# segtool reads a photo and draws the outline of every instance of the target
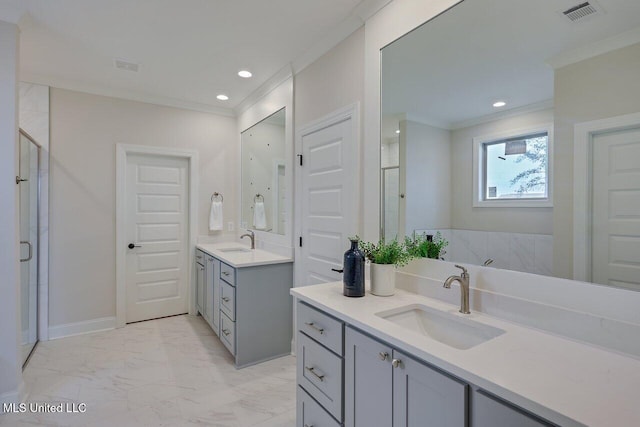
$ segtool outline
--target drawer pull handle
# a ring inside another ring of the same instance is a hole
[[[202,259],[202,256],[196,256],[197,259]],[[135,246],[134,245],[134,247],[135,247]],[[139,246],[138,245],[138,247],[139,247]]]
[[[304,427],[314,427],[313,424],[309,425],[310,424],[304,424]]]
[[[392,361],[392,365],[394,368],[398,368],[401,364],[403,362],[399,359],[393,359]]]
[[[387,360],[388,356],[389,356],[387,352],[380,352],[379,355],[380,360],[384,361]]]
[[[230,333],[231,332],[227,329],[223,329],[222,331],[225,336],[228,336]]]
[[[228,276],[231,274],[229,272],[223,271],[222,274],[226,276]]]
[[[306,371],[307,370],[322,382],[324,381],[325,374],[319,374],[316,372],[314,367],[305,367]]]
[[[224,302],[228,302],[231,300],[227,297],[222,297],[222,299]]]
[[[305,322],[306,325],[315,330],[322,335],[323,335],[324,331],[324,329],[316,326],[314,323],[315,322]]]

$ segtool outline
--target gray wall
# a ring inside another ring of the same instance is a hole
[[[358,101],[362,103],[364,98],[364,28],[363,26],[339,44],[299,73],[295,75],[294,82],[295,123],[297,129],[338,109]]]
[[[554,194],[555,202],[553,219],[554,241],[554,276],[569,278],[573,278],[573,163],[574,137],[573,128],[576,123],[640,112],[640,43],[631,46],[606,53],[556,70],[555,77],[554,103],[555,107],[555,163]]]
[[[405,212],[404,235],[411,235],[415,229],[448,229],[451,225],[451,135],[450,131],[407,120],[401,122],[400,146],[401,154],[400,192],[406,194],[405,199],[401,199],[400,203],[405,203],[405,208],[400,210]]]
[[[199,151],[199,168],[200,172],[198,226],[199,234],[207,234],[210,196],[214,191],[223,192],[225,222],[237,220],[237,195],[239,191],[235,174],[229,174],[229,165],[238,165],[236,123],[234,118],[52,88],[51,93],[51,137],[50,262],[50,325],[53,326],[115,316],[115,147],[117,143],[195,149]]]
[[[0,403],[6,400],[19,401],[17,393],[21,383],[21,362],[19,354],[19,321],[20,311],[19,254],[18,187],[15,183],[18,167],[18,50],[19,30],[17,25],[0,21],[0,85],[0,255]]]

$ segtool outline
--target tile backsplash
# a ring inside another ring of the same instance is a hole
[[[452,229],[439,229],[437,230],[415,230],[415,234],[434,234],[439,231],[443,238],[449,242],[443,257],[446,261],[457,262],[478,265],[483,265],[486,260],[493,259],[492,267],[551,276],[553,265],[553,235],[498,232]]]

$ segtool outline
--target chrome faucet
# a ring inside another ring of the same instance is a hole
[[[255,248],[255,233],[251,230],[248,229],[246,234],[241,235],[240,238],[249,237],[251,241],[251,249],[254,250]]]
[[[460,286],[461,294],[461,307],[459,311],[464,314],[470,314],[469,307],[469,275],[466,268],[459,265],[454,266],[462,270],[461,276],[452,275],[445,280],[443,287],[449,289],[451,288],[451,284],[455,281],[459,282]]]

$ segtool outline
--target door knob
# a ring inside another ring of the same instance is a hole
[[[389,356],[387,352],[380,352],[378,356],[379,356],[379,359],[383,361],[387,360],[388,356]]]
[[[398,368],[401,364],[402,363],[400,359],[393,359],[392,361],[392,365],[394,368]]]
[[[137,245],[133,243],[129,243],[131,244],[128,244],[128,248],[130,249],[134,249],[136,247],[142,247],[139,245]]]

